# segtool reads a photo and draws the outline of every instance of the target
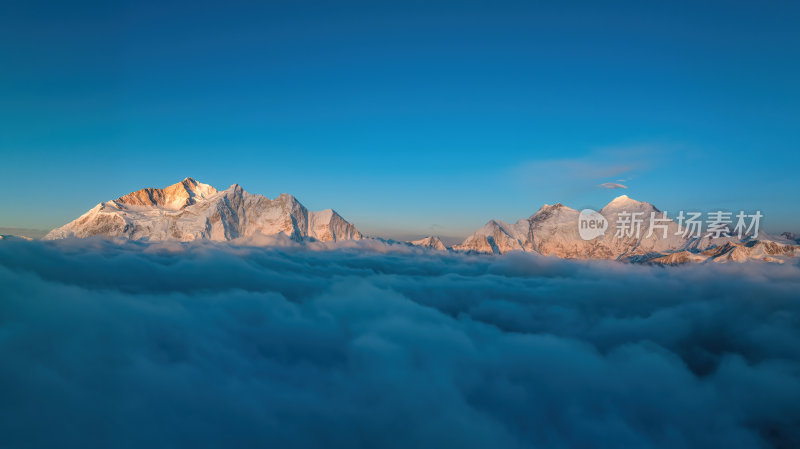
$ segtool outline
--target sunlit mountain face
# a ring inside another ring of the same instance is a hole
[[[279,235],[302,241],[308,239],[318,241],[357,240],[363,237],[360,232],[331,209],[311,213],[293,196],[284,193],[274,200],[244,191],[241,186],[235,184],[224,190],[220,191],[209,185],[198,182],[191,178],[187,178],[180,182],[165,188],[146,188],[130,193],[112,201],[102,202],[72,222],[48,233],[44,239],[84,238],[94,236],[149,241],[189,241],[198,240],[229,241],[237,239]]]

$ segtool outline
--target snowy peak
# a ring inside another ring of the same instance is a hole
[[[363,238],[362,234],[351,224],[346,221],[336,212],[332,209],[326,209],[322,211],[308,213],[308,237],[321,241],[358,240]],[[287,195],[293,199],[295,198]]]
[[[407,242],[414,246],[441,251],[447,251],[448,249],[438,236],[429,236],[422,239]]]
[[[453,249],[463,251],[485,253],[503,254],[510,251],[524,251],[532,249],[532,237],[531,224],[528,220],[522,219],[512,225],[501,221],[491,220],[480,229],[466,239],[462,244],[453,246]]]
[[[651,204],[646,202],[638,201],[629,197],[626,195],[621,195],[615,198],[599,211],[601,214],[618,212],[618,211],[623,210],[629,212],[650,211],[654,211],[658,212],[658,209]]]
[[[535,213],[528,218],[529,221],[534,222],[541,221],[546,219],[554,215],[561,214],[565,214],[577,213],[576,210],[566,206],[559,202],[554,205],[545,204]]]
[[[562,208],[566,208],[569,209],[568,207],[559,202],[553,205],[548,204],[544,204],[539,210],[539,212],[544,211],[553,210],[557,210]]]
[[[122,205],[141,207],[157,207],[169,210],[177,210],[196,203],[198,200],[206,198],[218,192],[215,188],[207,184],[200,183],[192,178],[188,177],[180,182],[167,187],[163,189],[155,188],[145,188],[128,194],[118,198],[115,202]]]

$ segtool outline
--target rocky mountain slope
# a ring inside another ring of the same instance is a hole
[[[44,239],[83,238],[92,236],[121,237],[136,240],[158,241],[171,240],[181,241],[204,240],[225,241],[262,234],[267,235],[283,234],[296,240],[309,239],[323,241],[332,241],[361,239],[362,235],[356,228],[331,209],[311,213],[293,196],[284,193],[274,199],[246,192],[237,183],[222,191],[217,191],[214,187],[187,178],[182,181],[163,189],[149,188],[130,193],[115,200],[101,203],[72,222],[53,230],[46,235]]]

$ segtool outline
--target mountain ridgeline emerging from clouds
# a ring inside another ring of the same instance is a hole
[[[650,217],[653,212],[657,218],[662,218],[661,211],[649,203],[638,201],[623,195],[616,198],[598,212],[610,224],[604,235],[588,240],[581,238],[578,227],[580,212],[561,204],[546,205],[530,217],[511,224],[493,220],[467,238],[462,244],[453,246],[454,250],[481,253],[505,254],[511,251],[536,252],[542,254],[574,259],[606,259],[667,264],[676,264],[711,260],[718,262],[757,260],[779,263],[800,254],[800,247],[796,242],[784,237],[773,236],[760,231],[757,240],[748,235],[741,239],[734,237],[685,236],[676,222],[671,219],[658,223],[667,229],[655,228],[650,232]],[[642,218],[641,226],[638,233],[628,236],[617,236],[615,226],[622,213],[640,213]]]
[[[331,209],[312,213],[291,195],[283,194],[274,199],[246,192],[237,184],[218,192],[214,187],[187,178],[165,189],[147,188],[99,204],[74,221],[47,234],[46,239],[81,238],[96,236],[148,241],[191,241],[198,240],[229,241],[264,236],[285,236],[297,241],[334,242],[348,240],[360,240],[364,237],[356,228]],[[581,238],[578,227],[580,212],[561,204],[543,206],[536,214],[512,224],[493,219],[458,245],[449,248],[438,238],[433,236],[406,243],[430,250],[494,254],[504,254],[514,251],[531,252],[571,259],[601,259],[668,264],[677,264],[712,260],[716,262],[759,260],[778,263],[800,254],[800,246],[787,236],[777,237],[761,232],[757,239],[729,237],[686,237],[679,230],[679,225],[670,219],[661,224],[666,227],[666,236],[661,228],[649,233],[651,212],[661,216],[660,211],[649,203],[637,201],[622,194],[598,212],[610,224],[604,235],[588,240]],[[621,213],[640,213],[643,218],[638,235],[617,237],[614,227]]]
[[[48,233],[44,239],[81,238],[99,236],[112,238],[119,237],[135,240],[156,241],[188,241],[201,240],[226,241],[263,235],[284,235],[299,241],[303,240],[332,241],[361,239],[362,235],[356,228],[331,209],[311,213],[293,196],[284,193],[272,200],[264,196],[248,193],[237,184],[218,192],[214,187],[187,178],[178,183],[163,189],[147,188],[126,195],[114,200],[101,203],[77,219]]]

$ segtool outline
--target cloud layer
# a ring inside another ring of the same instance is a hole
[[[0,242],[0,447],[131,447],[332,447],[747,448],[800,447],[800,267],[793,265],[736,264],[679,268],[646,267],[603,262],[571,262],[528,254],[485,256],[446,255],[412,248],[373,247],[365,251],[360,242],[323,252],[301,247],[259,248],[209,244],[196,245],[89,242]]]

